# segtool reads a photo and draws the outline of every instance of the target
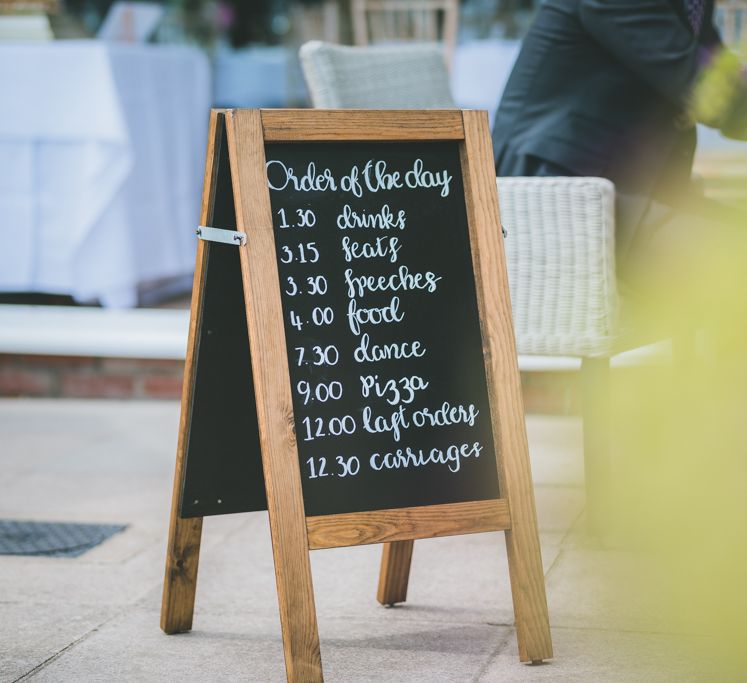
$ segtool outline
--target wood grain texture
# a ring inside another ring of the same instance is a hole
[[[386,543],[383,547],[377,595],[377,600],[384,605],[391,605],[406,601],[414,542],[413,540]]]
[[[508,505],[504,499],[382,510],[377,511],[306,517],[310,549],[318,549],[407,540],[503,530],[510,527]]]
[[[461,112],[457,110],[410,110],[406,111],[338,110],[261,110],[265,141],[270,142],[313,141],[390,141],[435,140],[460,140],[464,138]]]
[[[197,240],[197,253],[191,306],[189,332],[181,404],[181,409],[165,572],[161,612],[161,628],[168,634],[189,631],[192,626],[202,527],[202,518],[183,519],[178,516],[185,468],[189,426],[191,422],[192,401],[194,390],[198,340],[203,301],[207,258],[209,246],[201,240]],[[210,119],[205,174],[200,217],[200,225],[211,225],[217,178],[218,146],[224,142],[223,115],[219,110],[212,110]]]
[[[322,671],[299,465],[295,434],[290,383],[270,201],[265,170],[264,140],[260,112],[256,110],[229,110],[226,114],[228,145],[237,215],[237,229],[248,234],[246,245],[239,247],[249,333],[261,452],[264,470],[287,678],[293,683],[322,681]]]
[[[365,46],[371,44],[416,41],[438,42],[442,47],[447,66],[451,69],[457,38],[459,15],[459,0],[380,0],[351,0],[350,10],[354,44],[358,46]]]
[[[177,516],[170,526],[161,613],[161,628],[167,634],[172,634],[190,631],[192,627],[203,517],[182,519]]]
[[[486,112],[463,111],[465,138],[461,157],[466,196],[472,255],[481,325],[496,453],[502,497],[507,498],[512,526],[506,533],[509,567],[520,657],[521,661],[538,661],[553,657],[528,450],[507,277],[500,224],[493,156]]]

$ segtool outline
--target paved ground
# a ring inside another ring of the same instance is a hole
[[[283,681],[284,669],[266,513],[209,518],[205,521],[194,632],[166,637],[157,626],[178,415],[176,403],[0,400],[0,518],[126,524],[129,529],[77,559],[0,557],[0,681]],[[656,570],[642,571],[648,556],[592,541],[584,535],[580,422],[574,418],[529,417],[528,422],[543,554],[556,658],[540,666],[521,665],[518,660],[503,539],[501,533],[422,541],[416,543],[408,604],[390,610],[374,601],[380,549],[376,546],[322,551],[311,554],[325,674],[327,681],[727,681],[701,653],[709,651],[708,641],[693,629],[671,624],[652,599],[658,587]],[[643,575],[652,590],[639,585]]]

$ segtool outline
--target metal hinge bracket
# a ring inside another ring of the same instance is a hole
[[[207,241],[224,243],[239,246],[246,244],[247,236],[245,232],[234,231],[204,226],[198,226],[196,233],[199,239]]]

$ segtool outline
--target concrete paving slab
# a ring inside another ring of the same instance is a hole
[[[52,604],[39,604],[29,601],[14,603],[4,602],[8,592],[4,589],[0,609],[0,681],[14,681],[43,664],[108,620],[117,612],[112,606],[85,607],[67,603],[63,592]],[[6,589],[11,585],[3,581],[3,585]]]
[[[172,472],[178,432],[179,405],[171,401],[142,401],[138,402],[82,400],[69,401],[38,399],[1,399],[0,404],[0,430],[7,445],[18,443],[23,448],[10,448],[3,453],[3,461],[7,466],[33,472],[42,467],[54,467],[58,472],[71,473],[77,470],[92,471],[146,471],[164,473]]]
[[[103,472],[74,477],[65,477],[53,472],[45,471],[18,477],[0,503],[0,515],[9,518],[36,520],[125,524],[140,519],[151,518],[163,525],[163,520],[168,520],[169,504],[164,500],[170,488],[161,477],[146,477],[138,474],[110,473]]]
[[[555,659],[540,665],[525,664],[518,661],[518,650],[514,638],[509,638],[504,648],[494,656],[476,680],[480,683],[493,683],[504,681],[533,683],[544,681],[576,683],[580,681],[615,683],[736,683],[745,679],[735,677],[723,669],[718,661],[709,654],[709,642],[702,638],[653,633],[641,633],[584,629],[552,628]]]
[[[158,625],[178,417],[177,403],[0,400],[0,486],[0,514],[11,518],[126,523],[129,529],[77,559],[0,557],[0,680],[14,680],[25,674],[38,681],[285,680],[267,513],[232,515],[205,519],[193,633],[174,637],[163,636]],[[645,564],[648,558],[625,547],[614,548],[584,536],[580,422],[576,419],[531,416],[527,419],[544,564],[557,658],[552,664],[531,668],[518,663],[503,534],[487,534],[416,541],[408,602],[391,610],[375,602],[381,548],[372,546],[312,552],[312,567],[326,678],[332,681],[463,681],[566,680],[571,681],[672,680],[672,662],[681,656],[668,645],[683,641],[647,597],[664,580]],[[635,577],[647,577],[647,590],[636,590]],[[709,669],[692,665],[685,673]]]
[[[582,439],[582,419],[577,417],[538,415],[527,415],[526,420],[534,486],[545,485],[583,487],[584,477]]]
[[[564,548],[546,580],[552,622],[554,626],[629,631],[681,633],[697,629],[697,623],[684,624],[681,620],[673,620],[670,612],[662,611],[660,599],[671,581],[671,575],[653,556],[639,552],[606,549],[594,550]]]
[[[496,533],[440,539],[428,539],[416,542],[414,552],[407,604],[400,609],[416,618],[437,620],[447,618],[470,623],[492,623],[508,625],[513,624],[513,610],[504,537],[502,533]],[[558,552],[557,546],[546,546],[541,550],[546,571],[552,564]]]
[[[160,528],[168,521],[169,501],[178,423],[178,407],[173,403],[144,402],[140,403],[88,401],[53,401],[5,400],[0,403],[0,432],[6,445],[0,457],[3,473],[13,472],[13,485],[6,487],[0,501],[0,515],[11,518],[59,521],[85,521],[129,523],[138,519],[157,521]]]
[[[33,682],[85,681],[89,683],[102,683],[106,681],[234,681],[243,680],[277,682],[285,680],[279,622],[245,616],[238,617],[229,613],[218,616],[203,615],[200,628],[190,633],[167,636],[160,631],[157,617],[150,611],[136,609],[90,633],[30,678]]]
[[[352,681],[361,682],[404,681],[410,683],[431,683],[435,681],[472,681],[489,660],[491,655],[511,633],[510,627],[453,623],[443,620],[439,623],[397,619],[397,610],[387,610],[390,617],[372,624],[367,620],[363,621],[352,619],[320,619],[321,650],[326,680],[343,682]]]
[[[6,599],[15,604],[33,604],[44,610],[62,601],[68,604],[83,607],[109,606],[120,607],[132,604],[144,596],[150,587],[163,579],[163,568],[154,562],[156,555],[152,552],[143,554],[118,566],[102,564],[83,564],[76,562],[76,558],[30,557],[3,557],[0,566],[0,581],[6,588]]]
[[[558,486],[535,485],[535,496],[539,533],[559,533],[565,535],[580,517],[583,512],[585,504],[585,491],[581,488]]]
[[[242,680],[262,682],[285,680],[279,620],[255,615],[233,613],[202,615],[199,628],[188,634],[166,636],[159,631],[152,613],[138,609],[93,631],[33,675],[31,681],[83,680],[88,681],[158,681],[187,680],[228,681]],[[322,659],[327,681],[407,681],[429,683],[435,680],[453,681],[473,679],[486,664],[494,651],[511,634],[511,628],[503,627],[424,622],[397,619],[396,612],[389,610],[387,619],[373,623],[367,619],[319,618]]]
[[[496,533],[416,541],[408,601],[394,609],[402,619],[440,622],[448,615],[450,622],[485,624],[490,623],[511,624],[513,619],[512,604],[503,534]],[[276,613],[275,580],[268,526],[265,513],[254,513],[245,517],[252,522],[235,531],[215,548],[202,547],[196,603],[196,614],[227,609],[268,615]],[[362,615],[374,621],[385,619],[387,610],[375,600],[381,554],[380,545],[315,551],[311,555],[317,613],[321,616],[354,618]],[[556,545],[543,548],[544,567],[549,568],[560,550]],[[156,609],[160,604],[160,585],[155,585],[145,598]],[[205,540],[211,536],[207,523],[202,535]]]

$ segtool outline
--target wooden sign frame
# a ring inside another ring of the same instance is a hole
[[[219,157],[215,150],[225,135],[230,164],[237,230],[249,236],[239,249],[259,434],[272,541],[287,676],[289,681],[322,681],[322,667],[309,557],[309,550],[373,543],[384,543],[377,600],[387,605],[405,600],[414,539],[504,530],[520,659],[535,662],[553,658],[515,344],[487,115],[477,111],[251,110],[216,110],[212,111],[200,225],[211,226]],[[459,143],[472,257],[501,498],[494,500],[310,517],[305,517],[269,190],[265,168],[265,142],[338,141],[428,141],[451,140]],[[209,244],[201,240],[198,246],[160,627],[168,634],[191,630],[203,518],[181,518],[180,503],[193,398],[198,334],[202,312]]]

